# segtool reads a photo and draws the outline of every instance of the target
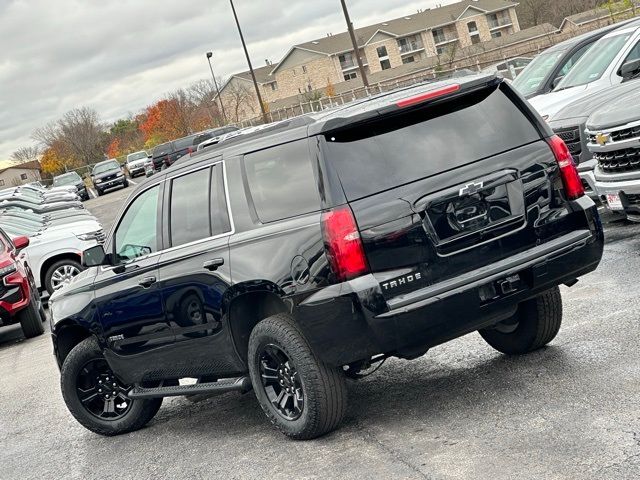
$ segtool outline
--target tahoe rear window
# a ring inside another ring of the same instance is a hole
[[[259,220],[264,223],[274,221],[320,210],[320,201],[317,184],[311,164],[307,139],[244,155],[244,166],[249,192],[249,196],[252,201]]]
[[[361,125],[326,134],[325,153],[327,160],[337,171],[348,199],[353,200],[408,183],[540,140],[540,135],[525,115],[500,89],[471,94],[459,100],[380,119]]]

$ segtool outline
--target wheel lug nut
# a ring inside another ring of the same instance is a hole
[[[98,389],[98,392],[101,393],[102,393],[102,389]]]
[[[99,380],[98,383],[101,384],[102,384],[102,380]]]

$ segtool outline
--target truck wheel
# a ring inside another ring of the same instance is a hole
[[[290,316],[285,314],[277,314],[259,322],[250,335],[248,353],[249,372],[255,393],[262,409],[271,422],[283,433],[291,438],[301,440],[315,438],[334,430],[344,417],[347,401],[347,394],[345,380],[341,370],[324,364],[316,358],[308,344]]]
[[[32,297],[31,301],[27,307],[20,311],[17,315],[19,321],[24,335],[27,338],[32,338],[44,333],[44,326],[37,306]]]
[[[562,320],[562,301],[559,288],[555,287],[530,300],[524,302],[519,305],[517,313],[513,317],[498,324],[491,328],[479,330],[480,334],[488,344],[500,352],[511,355],[525,354],[538,349],[552,341],[559,331]]]
[[[63,259],[56,262],[49,267],[45,275],[45,280],[44,285],[50,295],[56,290],[62,287],[70,282],[72,278],[79,274],[84,269],[79,262],[71,259]]]
[[[101,435],[111,436],[138,430],[148,423],[157,413],[162,403],[162,398],[144,400],[140,399],[130,400],[127,395],[130,386],[123,384],[113,373],[107,363],[95,338],[87,338],[74,347],[66,358],[61,369],[61,388],[64,400],[70,412],[79,423],[89,430]]]

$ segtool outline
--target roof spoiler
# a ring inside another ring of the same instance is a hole
[[[422,90],[412,87],[398,91],[394,91],[382,96],[375,97],[376,103],[380,103],[387,99],[389,100],[388,104],[379,108],[373,108],[358,114],[346,117],[336,117],[332,118],[322,125],[321,130],[315,133],[324,134],[341,129],[347,126],[355,126],[388,115],[404,110],[411,110],[429,105],[438,104],[444,101],[449,101],[488,88],[496,88],[503,82],[503,78],[492,75],[468,81],[456,79],[425,85],[426,89]],[[361,103],[364,109],[369,100],[365,100]]]

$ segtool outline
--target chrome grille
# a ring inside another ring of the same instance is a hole
[[[566,144],[572,156],[575,163],[578,164],[580,160],[580,156],[582,152],[582,145],[580,131],[580,126],[566,128],[554,130],[554,133],[563,140]]]
[[[640,171],[640,149],[634,148],[629,148],[621,150],[609,152],[604,152],[594,153],[594,157],[603,171],[609,173],[619,173],[631,171]]]
[[[628,140],[632,138],[640,137],[640,125],[625,129],[614,131],[609,134],[610,138],[610,141],[615,141],[613,142]],[[591,143],[596,143],[597,139],[596,140],[597,134],[590,134],[589,139]]]

